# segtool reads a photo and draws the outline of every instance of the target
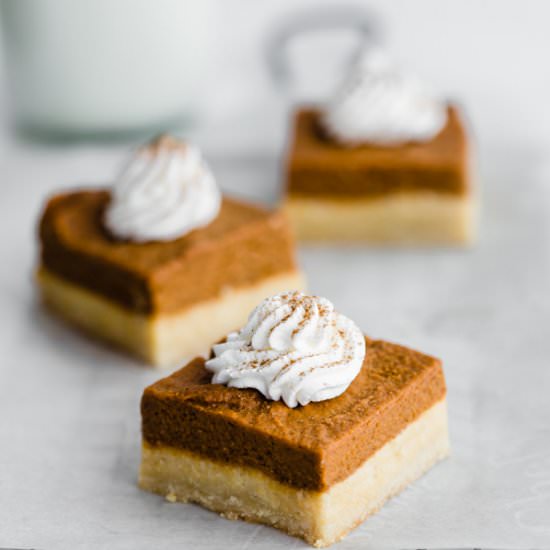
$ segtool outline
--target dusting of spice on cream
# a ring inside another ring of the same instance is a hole
[[[195,146],[164,134],[137,150],[116,181],[111,192],[111,200],[105,212],[104,223],[111,234],[118,238],[137,242],[164,241],[177,239],[195,229],[208,225],[218,214],[221,204],[221,193],[210,169]]]
[[[361,369],[365,354],[365,340],[361,331],[351,320],[335,311],[332,303],[325,298],[306,295],[295,290],[265,299],[251,314],[245,328],[230,334],[226,341],[213,347],[214,357],[206,362],[206,368],[214,373],[212,382],[239,388],[254,388],[271,400],[282,400],[290,408],[336,397],[345,391]]]

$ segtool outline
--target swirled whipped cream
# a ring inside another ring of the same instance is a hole
[[[291,291],[265,299],[251,314],[245,328],[230,334],[225,342],[213,347],[214,357],[206,362],[206,368],[214,373],[211,383],[219,383],[238,388],[255,388],[270,400],[283,400],[287,406],[293,408],[297,406],[333,398],[343,393],[361,370],[365,354],[365,339],[361,331],[351,320],[335,311],[331,302],[324,298]]]
[[[368,48],[360,57],[334,98],[326,107],[323,113],[322,122],[328,134],[344,145],[375,144],[390,146],[414,141],[419,142],[430,140],[444,127],[447,119],[447,105],[435,97],[418,78],[404,74],[383,51],[377,48]]]
[[[190,144],[182,142],[170,136],[162,136],[137,150],[118,178],[111,192],[111,200],[105,212],[104,222],[107,228],[115,237],[139,242],[172,240],[182,236],[194,229],[208,225],[218,214],[221,202],[221,194],[210,169],[203,160],[199,150]]]

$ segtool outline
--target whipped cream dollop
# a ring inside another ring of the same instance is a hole
[[[440,132],[447,120],[447,108],[445,103],[434,96],[418,78],[404,74],[392,61],[386,53],[378,48],[372,47],[364,51],[352,68],[342,87],[324,109],[322,122],[328,134],[341,143],[349,145],[368,144],[377,144],[388,146],[414,141],[419,142],[428,141]]]
[[[251,314],[245,327],[229,335],[226,341],[213,347],[214,357],[206,362],[206,368],[214,373],[211,383],[219,383],[238,388],[254,388],[271,400],[283,400],[290,408],[333,398],[343,393],[361,370],[365,354],[365,339],[361,331],[351,320],[335,311],[331,302],[324,298],[291,291],[265,299]]]
[[[221,194],[211,171],[202,158],[200,151],[192,145],[164,135],[137,150],[118,178],[111,192],[111,200],[105,212],[104,222],[107,228],[115,237],[139,242],[172,240],[184,235],[192,230],[208,225],[218,214],[221,203]]]

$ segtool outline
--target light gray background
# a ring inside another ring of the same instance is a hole
[[[443,2],[369,2],[387,23],[390,48],[411,66],[465,103],[476,132],[479,149],[483,204],[479,244],[471,251],[426,250],[301,249],[299,254],[313,292],[325,295],[370,334],[413,346],[444,358],[448,387],[453,456],[407,490],[347,538],[338,548],[395,548],[468,546],[538,548],[550,547],[550,369],[550,284],[550,179],[549,72],[545,57],[550,48],[547,23],[550,12],[543,2]],[[36,258],[35,223],[45,196],[57,188],[108,180],[124,156],[125,146],[56,147],[17,142],[4,130],[0,135],[0,441],[0,546],[63,548],[277,548],[304,547],[303,543],[267,528],[223,520],[193,505],[172,505],[135,488],[139,454],[139,398],[143,387],[160,375],[75,334],[42,311],[33,292],[32,273]],[[285,126],[285,105],[271,89],[260,48],[270,20],[295,6],[308,6],[311,2],[233,0],[219,5],[226,13],[219,39],[231,50],[223,69],[244,77],[218,81],[231,83],[224,100],[213,85],[206,116],[192,135],[206,149],[223,189],[268,202],[277,199],[279,160]]]

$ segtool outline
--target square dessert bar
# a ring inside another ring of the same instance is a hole
[[[156,365],[171,365],[185,357],[192,357],[207,350],[216,341],[245,322],[250,309],[268,294],[304,285],[294,260],[293,239],[283,214],[224,197],[219,215],[211,224],[175,240],[163,242],[137,243],[114,240],[104,229],[102,219],[110,194],[103,190],[74,192],[55,196],[47,205],[40,224],[41,258],[38,280],[44,300],[64,317],[93,334],[117,344]]]
[[[288,156],[286,207],[297,230],[298,237],[305,240],[351,240],[382,244],[464,244],[472,241],[474,230],[474,200],[470,170],[468,140],[458,108],[449,105],[447,124],[431,141],[393,146],[365,145],[346,147],[331,140],[321,128],[321,113],[314,109],[302,109],[295,114],[292,142]]]
[[[231,519],[239,518],[274,526],[318,546],[326,546],[341,538],[449,452],[445,381],[439,360],[394,344],[367,339],[367,351],[362,369],[345,393],[335,398],[292,409],[279,401],[269,401],[254,389],[238,389],[210,383],[212,374],[205,369],[203,358],[194,359],[189,365],[146,389],[141,402],[143,446],[139,484],[142,488],[165,496],[168,500],[196,502]]]

